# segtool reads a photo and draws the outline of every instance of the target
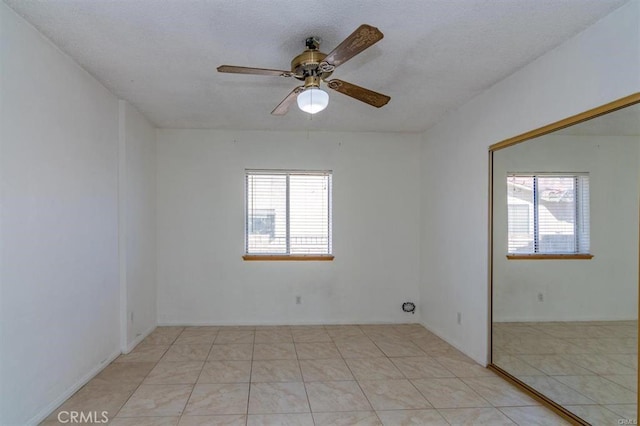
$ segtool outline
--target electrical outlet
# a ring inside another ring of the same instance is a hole
[[[296,296],[296,304],[301,304],[301,296]]]
[[[462,316],[461,312],[458,312],[457,315],[457,324],[460,325],[461,325],[462,320]]]
[[[541,292],[539,293],[538,294],[537,298],[539,302],[543,302],[544,300],[543,292],[542,294]]]

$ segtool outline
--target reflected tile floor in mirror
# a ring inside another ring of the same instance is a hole
[[[567,423],[514,386],[467,357],[420,325],[392,325],[291,326],[265,327],[159,327],[129,354],[122,355],[59,407],[41,424],[56,425],[58,413],[69,411],[108,411],[109,425],[153,425],[405,425],[464,425],[471,424],[500,425],[563,425]]]
[[[637,321],[600,321],[596,322],[529,322],[493,323],[493,363],[588,421],[595,425],[637,424]]]

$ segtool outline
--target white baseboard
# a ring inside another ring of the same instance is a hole
[[[360,325],[402,324],[421,324],[417,316],[415,319],[407,318],[407,321],[397,320],[365,321],[361,320],[345,321],[294,321],[290,322],[274,321],[253,321],[249,322],[243,321],[201,321],[177,320],[159,321],[157,326],[181,326],[185,327],[190,326],[294,326],[317,325],[351,325],[355,324]]]
[[[603,321],[634,321],[638,319],[621,316],[622,317],[614,317],[592,316],[587,315],[582,317],[565,318],[551,317],[506,317],[498,319],[494,317],[494,322],[498,323],[521,322],[580,322]]]
[[[28,421],[26,425],[37,425],[45,419],[56,409],[69,398],[105,368],[121,354],[121,350],[116,350],[97,366],[91,370],[59,396]]]
[[[130,352],[143,340],[157,328],[157,325],[153,325],[144,332],[138,336],[124,348],[123,347],[122,352],[123,354],[127,354]]]

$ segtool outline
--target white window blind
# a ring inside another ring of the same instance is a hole
[[[246,170],[246,203],[245,250],[246,254],[275,254],[286,255],[331,254],[332,245],[331,236],[331,171],[300,171]]]
[[[589,253],[590,248],[589,227],[589,178],[587,174],[509,174],[507,177],[508,203],[507,219],[508,223],[508,253],[513,254],[566,254]]]

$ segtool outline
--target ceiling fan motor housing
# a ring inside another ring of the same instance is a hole
[[[291,63],[291,71],[296,79],[303,81],[305,81],[307,77],[318,77],[321,81],[327,78],[332,74],[333,70],[328,72],[320,68],[321,63],[327,55],[319,51],[319,39],[311,37],[306,40],[307,49],[302,53],[294,58]]]

